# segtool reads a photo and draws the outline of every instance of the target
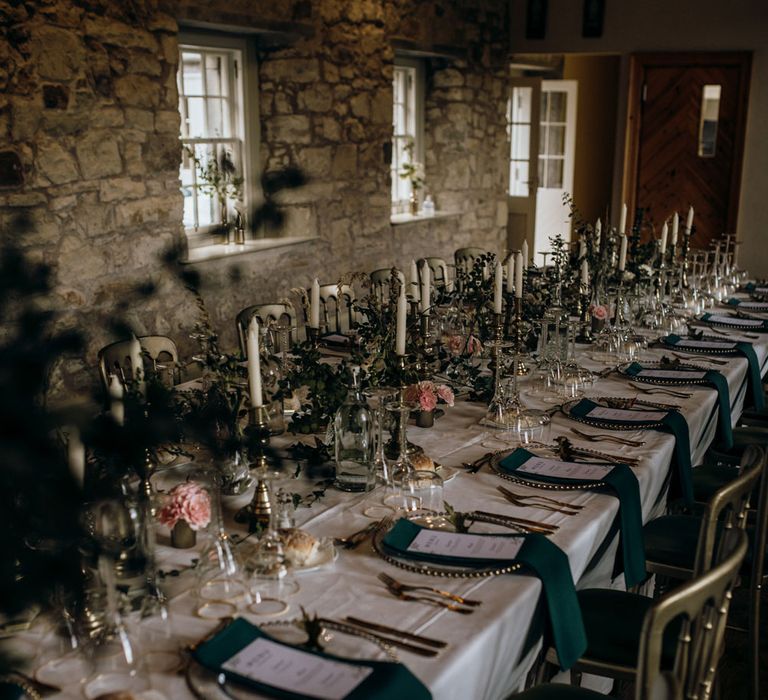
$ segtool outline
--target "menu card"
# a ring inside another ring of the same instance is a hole
[[[521,537],[510,537],[494,535],[479,535],[422,529],[407,547],[409,552],[442,556],[489,560],[510,560],[516,557],[525,540]]]
[[[516,473],[523,472],[543,476],[583,480],[597,480],[601,479],[614,469],[616,465],[600,465],[561,461],[536,457],[532,457],[516,469]]]
[[[706,321],[712,323],[716,323],[728,325],[743,326],[761,326],[765,323],[763,320],[755,319],[748,319],[736,318],[729,316],[712,315],[707,318]]]
[[[703,379],[706,375],[706,371],[684,371],[657,369],[643,369],[635,376],[639,377],[652,378],[679,379]]]
[[[724,341],[710,341],[682,339],[673,345],[676,347],[702,349],[725,350],[735,349],[738,345],[734,342]]]
[[[743,301],[738,304],[739,308],[744,308],[750,310],[768,310],[768,302]]]
[[[645,423],[661,420],[667,416],[667,412],[641,411],[643,412],[629,410],[617,409],[602,407],[595,407],[587,415],[588,418],[593,418],[607,420],[637,422]]]
[[[232,672],[257,682],[287,691],[323,700],[343,700],[373,672],[373,668],[366,666],[351,665],[328,659],[277,643],[260,637],[244,647],[222,665],[223,670]]]

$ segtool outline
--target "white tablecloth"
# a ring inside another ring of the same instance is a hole
[[[419,577],[394,569],[377,557],[368,543],[355,550],[341,550],[337,561],[328,567],[299,577],[300,590],[292,599],[288,616],[298,615],[300,605],[325,617],[338,618],[353,615],[448,641],[449,646],[432,660],[400,651],[399,658],[442,700],[501,699],[522,686],[537,649],[525,649],[525,642],[541,592],[540,580],[528,575],[513,575],[483,580],[438,580],[441,587],[484,601],[473,615],[461,615],[420,604],[401,601],[390,596],[375,576],[382,570],[409,581]],[[475,475],[461,471],[445,485],[445,500],[458,510],[505,512],[561,526],[550,539],[567,553],[576,587],[623,585],[610,579],[615,553],[615,541],[596,566],[587,570],[615,519],[619,501],[612,496],[590,492],[562,492],[558,497],[585,506],[576,516],[512,507],[495,491],[500,479],[485,468]],[[423,447],[429,455],[446,466],[458,466],[502,445],[487,436],[478,424],[486,406],[460,401],[429,429],[409,428],[409,439]],[[673,451],[674,439],[670,434],[650,431],[618,433],[624,436],[646,440],[641,449],[608,443],[591,447],[642,458],[635,471],[639,482],[644,519],[663,510],[663,489]],[[297,523],[318,536],[345,536],[371,521],[362,512],[367,504],[381,502],[380,490],[356,496],[331,490],[310,508],[298,508]],[[710,387],[684,387],[694,395],[688,400],[659,395],[655,400],[679,404],[689,424],[693,464],[699,464],[716,431],[716,392]],[[215,625],[196,616],[194,598],[189,592],[174,596],[171,604],[173,631],[183,641],[197,640]],[[746,360],[738,356],[719,369],[729,380],[734,422],[741,412],[746,392]],[[181,676],[170,674],[153,675],[154,687],[175,700],[191,696]],[[612,375],[597,382],[588,395],[637,396],[622,377]],[[161,546],[162,568],[186,563],[193,554]],[[567,433],[574,423],[561,415],[554,416],[551,436]],[[768,338],[753,342],[762,367],[768,358]],[[226,498],[225,507],[232,513],[250,498]],[[172,582],[176,590],[191,584],[191,574],[183,574]],[[664,350],[648,350],[643,359],[660,358]],[[78,697],[77,682],[60,697]],[[256,623],[265,619],[245,614]],[[36,639],[31,631],[27,640]]]

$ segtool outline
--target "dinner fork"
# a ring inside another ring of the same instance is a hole
[[[629,385],[642,393],[651,395],[657,393],[662,393],[679,398],[691,398],[692,394],[688,392],[677,391],[663,387],[657,387],[649,388],[634,382],[630,381]]]
[[[590,442],[601,442],[604,440],[620,444],[639,447],[644,445],[646,441],[638,440],[633,440],[609,434],[591,434],[583,432],[575,428],[570,428],[570,431],[580,437]]]
[[[697,327],[705,328],[719,335],[730,338],[734,338],[734,334],[723,331],[713,326],[705,325],[698,325]],[[737,335],[751,339],[758,339],[761,337],[759,335],[743,332],[738,329],[734,328],[735,331],[737,331]]]
[[[440,589],[425,585],[407,584],[401,582],[395,579],[383,572],[378,574],[379,581],[380,580],[393,589],[403,591],[413,591],[424,590],[451,600],[462,605],[473,607],[481,605],[482,601],[467,599],[452,593]]]
[[[536,494],[526,494],[516,493],[502,486],[497,486],[497,490],[501,492],[520,499],[534,499],[551,503],[555,505],[578,510],[583,509],[584,505],[579,505],[568,502],[558,500],[547,496]]]
[[[521,500],[515,496],[500,490],[500,491],[507,502],[513,505],[520,507],[537,509],[550,512],[560,513],[564,515],[575,515],[579,512],[562,507],[556,506],[552,504],[530,501]]]
[[[393,595],[403,601],[416,602],[421,602],[429,604],[462,614],[468,615],[474,612],[474,607],[463,607],[458,604],[432,597],[411,594],[407,594],[387,585],[387,590]]]

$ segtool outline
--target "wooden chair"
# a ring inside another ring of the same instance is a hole
[[[392,272],[393,268],[381,268],[370,273],[371,287],[372,294],[383,304],[389,299],[392,279]],[[396,275],[401,284],[405,284],[405,275],[399,270],[395,270]]]
[[[319,286],[319,296],[321,304],[320,324],[322,329],[329,333],[348,333],[356,324],[356,320],[353,305],[355,298],[354,292],[349,285],[327,284]],[[309,294],[312,290],[307,290]]]
[[[715,563],[709,572],[695,578],[649,605],[638,626],[632,621],[632,631],[638,633],[637,660],[633,674],[636,700],[680,700],[684,698],[708,699],[712,693],[717,666],[723,651],[726,625],[732,590],[748,548],[748,538],[742,530],[732,529],[724,533]],[[598,700],[607,696],[582,688],[559,684],[546,684],[537,686],[515,696],[515,700]],[[627,625],[626,615],[618,615],[612,619],[615,628]],[[618,596],[633,596],[629,593],[613,591]]]
[[[109,374],[116,374],[121,383],[125,384],[127,378],[133,376],[133,367],[131,366],[130,351],[131,339],[112,343],[100,349],[98,353],[98,362],[100,377],[106,391],[109,386]],[[149,358],[152,363],[152,370],[158,371],[160,363],[176,366],[179,361],[178,349],[174,341],[166,336],[153,335],[138,337],[142,351],[143,359]],[[146,369],[143,365],[142,370]]]
[[[588,641],[588,649],[571,670],[572,676],[577,678],[584,672],[621,680],[634,680],[638,675],[638,662],[643,620],[654,603],[652,599],[642,595],[613,589],[587,589],[577,592]],[[704,516],[700,519],[689,516],[664,516],[650,523],[655,523],[665,518],[690,517],[696,521],[698,540],[684,545],[693,550],[692,577],[698,579],[710,572],[722,559],[726,532],[744,531],[749,498],[757,485],[765,465],[765,450],[752,445],[745,452],[739,477],[722,487],[708,503]],[[683,568],[669,562],[661,566],[652,561],[653,545],[646,534],[646,553],[649,571],[663,572],[667,576]],[[667,521],[664,526],[670,540],[683,540],[691,524],[685,526],[679,521]],[[559,665],[555,649],[551,648],[546,651],[546,664]],[[672,642],[667,639],[667,652]]]
[[[241,310],[236,317],[236,325],[241,354],[245,358],[247,354],[247,334],[252,318],[256,317],[263,327],[275,326],[283,322],[290,327],[288,338],[289,346],[297,342],[302,342],[305,338],[305,329],[298,325],[296,313],[292,305],[281,303],[253,305]],[[275,341],[275,351],[282,350],[280,343]]]

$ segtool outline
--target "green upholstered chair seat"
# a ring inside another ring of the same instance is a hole
[[[692,571],[696,554],[701,522],[699,518],[693,516],[679,515],[667,515],[652,520],[643,527],[643,536],[647,561],[685,568]]]
[[[543,684],[532,688],[520,694],[514,696],[509,700],[605,700],[607,696],[590,690],[574,686],[557,683]]]
[[[645,615],[654,600],[648,597],[623,591],[607,589],[585,589],[577,592],[587,637],[587,650],[583,656],[584,659],[620,665],[631,668],[636,667],[638,661],[639,641]],[[675,655],[678,625],[670,625],[664,636],[663,653],[666,662],[671,665]]]

